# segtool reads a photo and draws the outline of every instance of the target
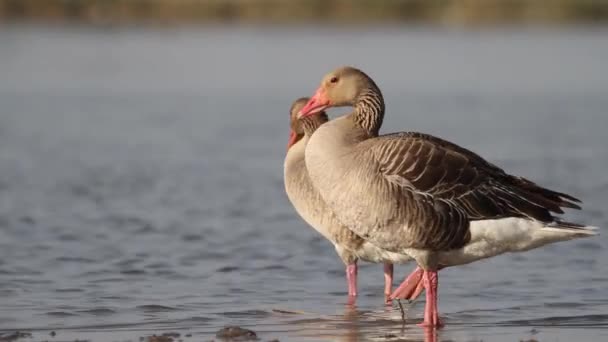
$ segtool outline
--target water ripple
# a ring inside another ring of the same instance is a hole
[[[302,222],[284,194],[282,168],[288,131],[285,114],[291,101],[326,69],[346,51],[365,60],[381,84],[390,110],[386,130],[419,130],[445,137],[477,152],[511,172],[584,199],[584,210],[566,212],[564,218],[607,228],[608,179],[606,146],[608,70],[601,56],[608,55],[604,29],[591,34],[582,29],[445,33],[441,30],[390,28],[366,31],[323,28],[323,35],[316,30],[232,29],[180,29],[177,36],[154,30],[121,30],[108,34],[74,28],[1,27],[0,46],[9,46],[0,59],[0,281],[0,331],[11,333],[21,327],[40,333],[32,340],[49,340],[50,329],[57,329],[58,340],[124,341],[180,329],[193,334],[192,340],[209,340],[224,325],[238,324],[255,329],[263,340],[419,341],[425,337],[413,325],[421,320],[425,296],[406,307],[408,318],[404,327],[398,309],[383,304],[383,266],[360,263],[357,307],[347,306],[344,266],[332,245]],[[608,262],[608,240],[603,233],[598,238],[567,242],[519,254],[513,254],[441,271],[439,309],[449,324],[440,334],[443,341],[525,341],[531,326],[540,331],[538,341],[608,341]],[[323,47],[323,58],[312,55],[296,69],[276,58],[297,62],[301,44],[312,41]],[[412,270],[409,265],[395,267],[396,283]],[[280,68],[281,81],[268,71]],[[379,59],[371,51],[386,51]]]

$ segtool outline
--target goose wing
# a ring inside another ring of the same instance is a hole
[[[569,195],[544,188],[527,179],[510,175],[500,168],[490,163],[475,153],[457,145],[430,135],[413,132],[405,132],[377,137],[372,152],[379,165],[381,174],[392,183],[407,188],[411,191],[433,198],[445,200],[465,212],[470,220],[494,219],[508,217],[526,217],[550,223],[555,219],[553,215],[563,213],[562,208],[581,209],[576,203],[581,201]]]

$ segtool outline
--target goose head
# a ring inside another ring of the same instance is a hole
[[[305,117],[319,112],[331,107],[351,106],[355,106],[362,95],[371,91],[379,92],[378,88],[372,79],[362,71],[354,67],[346,66],[337,69],[325,75],[322,80],[320,85],[313,96],[298,113],[298,117]]]
[[[311,135],[317,127],[329,120],[326,113],[322,110],[310,115],[306,117],[300,117],[297,115],[309,100],[309,97],[303,97],[296,100],[292,105],[290,111],[290,134],[287,149],[294,145],[306,135]]]

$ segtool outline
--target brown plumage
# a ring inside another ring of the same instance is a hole
[[[554,213],[559,214],[563,213],[562,208],[581,209],[575,202],[581,202],[572,196],[544,188],[524,178],[512,176],[467,149],[430,135],[412,132],[405,132],[382,136],[369,141],[374,144],[371,150],[378,164],[380,173],[387,179],[417,196],[425,197],[434,204],[434,209],[438,215],[434,218],[439,221],[443,217],[452,215],[454,219],[444,223],[451,225],[452,232],[442,231],[432,249],[460,248],[469,241],[468,221],[519,217],[533,219],[548,223],[555,221]],[[419,236],[417,247],[429,247],[424,238]],[[426,222],[426,226],[442,226]],[[454,218],[458,218],[459,224],[455,224]]]

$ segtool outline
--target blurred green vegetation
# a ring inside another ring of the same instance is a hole
[[[79,22],[97,24],[189,24],[217,22],[292,23],[312,23],[317,22],[340,23],[394,23],[405,22],[447,25],[555,24],[574,23],[603,23],[608,21],[608,0],[143,0],[142,0],[0,0],[0,21]]]

